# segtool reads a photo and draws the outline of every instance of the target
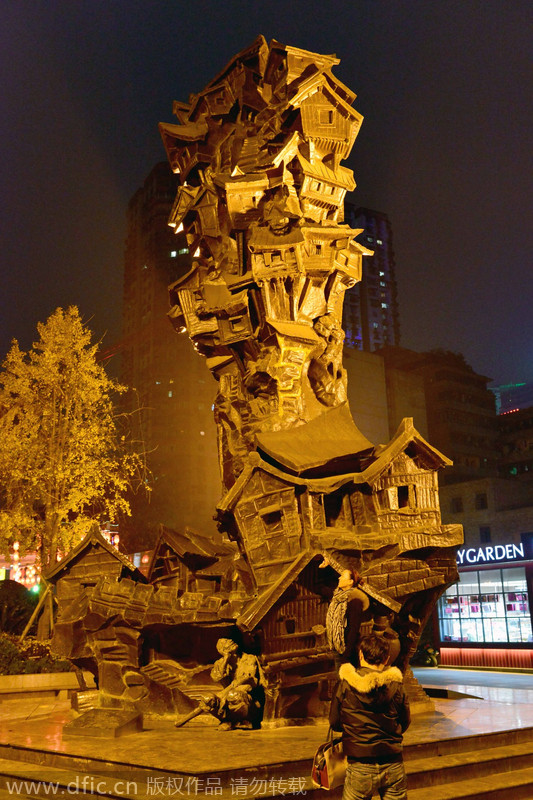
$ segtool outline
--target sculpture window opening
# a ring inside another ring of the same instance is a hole
[[[230,319],[230,326],[233,332],[243,332],[246,328],[243,316]]]
[[[414,486],[404,485],[392,487],[387,490],[388,502],[388,507],[392,510],[397,510],[403,508],[416,507],[416,491]]]
[[[269,534],[281,532],[283,515],[281,509],[278,508],[262,513],[262,518],[267,534]]]
[[[287,634],[293,634],[296,630],[296,626],[297,620],[293,617],[289,617],[291,618],[286,618],[284,622]]]
[[[404,508],[409,507],[409,485],[397,486],[398,500],[398,508]]]
[[[339,493],[334,493],[324,496],[324,508],[326,523],[326,527],[335,527],[342,515],[344,522],[343,507],[343,495]]]

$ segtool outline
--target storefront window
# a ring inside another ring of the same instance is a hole
[[[462,573],[458,584],[448,588],[439,601],[438,612],[441,642],[502,643],[506,642],[519,643],[533,641],[525,571],[524,567],[515,568],[487,570]]]

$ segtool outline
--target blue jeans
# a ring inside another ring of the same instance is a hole
[[[357,762],[348,762],[342,800],[370,800],[377,793],[382,800],[407,800],[407,781],[403,762],[376,764]]]

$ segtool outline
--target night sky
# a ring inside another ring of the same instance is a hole
[[[95,332],[109,345],[120,335],[123,248],[127,202],[155,164],[166,158],[156,123],[172,122],[171,103],[203,88],[236,52],[249,45],[259,33],[288,44],[342,58],[334,73],[358,95],[354,106],[366,118],[347,165],[354,169],[357,186],[353,202],[387,213],[393,225],[403,346],[421,350],[437,347],[462,352],[475,370],[501,383],[533,380],[533,282],[530,275],[533,246],[531,228],[532,76],[533,8],[529,0],[307,0],[186,0],[2,0],[0,7],[1,248],[0,357],[15,336],[26,349],[35,336],[35,326],[60,305],[77,304]]]

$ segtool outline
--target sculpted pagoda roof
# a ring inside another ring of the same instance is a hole
[[[257,445],[260,452],[283,467],[298,475],[320,468],[322,472],[330,472],[349,458],[353,461],[353,457],[363,452],[370,452],[374,446],[359,430],[353,421],[348,404],[347,402],[329,410],[303,425],[287,430],[263,433],[257,436]]]
[[[208,132],[208,126],[206,122],[201,121],[199,122],[189,122],[185,124],[165,123],[160,123],[160,129],[164,135],[168,136],[172,141],[173,146],[176,141],[197,141],[205,138]]]
[[[233,545],[215,541],[198,533],[187,526],[184,533],[180,533],[161,524],[159,534],[153,551],[148,570],[148,575],[150,580],[157,560],[160,556],[161,547],[167,545],[172,549],[180,561],[193,571],[208,569],[218,562],[234,555],[236,549]]]
[[[335,81],[330,73],[327,77],[324,73],[320,72],[313,75],[299,84],[296,92],[289,100],[290,104],[296,108],[317,92],[322,92],[342,116],[355,122],[359,127],[363,119],[362,115],[345,100],[340,93],[336,91]]]
[[[344,403],[339,407],[331,409],[308,423],[288,430],[260,434],[257,438],[257,451],[249,454],[247,464],[236,482],[219,503],[218,508],[222,513],[234,507],[254,470],[260,468],[291,484],[306,486],[316,492],[330,493],[350,482],[357,484],[372,484],[389,468],[393,460],[403,452],[418,460],[424,468],[436,470],[453,463],[423,438],[414,427],[412,418],[404,418],[391,441],[386,445],[374,446],[358,429],[352,419],[348,405]]]
[[[253,630],[260,622],[311,561],[318,556],[325,557],[330,564],[339,572],[353,566],[350,556],[339,552],[338,557],[342,560],[338,561],[329,552],[319,548],[304,551],[290,564],[280,576],[277,581],[266,588],[260,594],[244,605],[243,609],[236,618],[236,623],[241,630]],[[370,596],[393,611],[399,611],[401,604],[386,592],[380,592],[372,584],[372,578],[364,582],[363,590]]]
[[[230,60],[222,70],[207,84],[207,88],[217,85],[242,62],[256,61],[260,72],[263,73],[266,65],[268,54],[268,45],[264,36],[259,34],[253,42],[230,59]]]
[[[267,323],[280,335],[297,341],[310,342],[318,344],[320,340],[314,329],[310,323],[291,321],[293,320],[277,320],[270,317],[266,317]]]
[[[273,38],[269,44],[269,48],[272,53],[281,51],[287,54],[289,62],[289,71],[288,81],[302,74],[303,71],[310,66],[316,66],[322,69],[327,69],[340,63],[340,59],[334,54],[319,54],[300,48],[283,44]],[[290,73],[291,65],[294,73]]]
[[[286,590],[310,561],[318,554],[316,551],[306,550],[299,555],[288,568],[284,571],[276,582],[265,589],[256,597],[245,605],[243,610],[236,620],[237,625],[242,629],[247,630],[253,630],[254,628]]]
[[[146,578],[128,558],[106,540],[96,524],[75,548],[69,551],[67,555],[47,572],[44,576],[46,580],[54,583],[60,578],[62,573],[66,570],[75,562],[87,551],[94,547],[99,547],[107,552],[114,559],[121,563],[128,573],[131,578],[136,581],[146,582]]]
[[[276,235],[267,226],[255,226],[250,229],[249,247],[252,253],[258,250],[268,250],[277,249],[282,250],[290,247],[294,247],[298,244],[303,242],[304,238],[300,227],[295,226],[288,234]]]
[[[316,159],[313,164],[305,158],[300,152],[297,157],[305,174],[326,182],[343,188],[349,191],[353,191],[356,185],[353,176],[353,171],[346,167],[340,166],[335,170],[331,169],[322,162]]]
[[[320,241],[334,241],[345,240],[346,246],[349,242],[361,255],[373,255],[374,251],[355,241],[355,237],[360,235],[364,229],[351,229],[347,223],[341,223],[337,225],[323,225],[306,221],[300,228],[305,238]]]

